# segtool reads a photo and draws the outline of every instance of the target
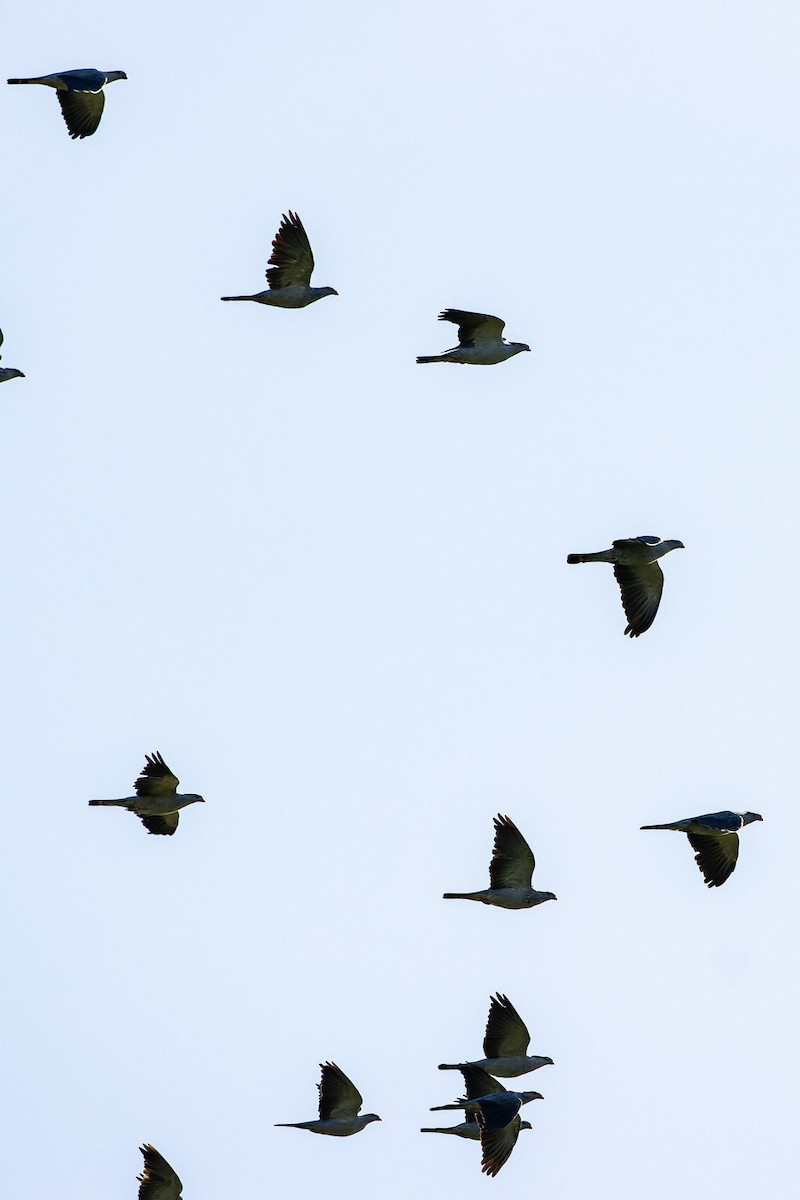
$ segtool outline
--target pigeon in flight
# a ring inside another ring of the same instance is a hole
[[[675,540],[663,540],[653,535],[643,535],[639,537],[615,540],[609,550],[594,553],[578,554],[568,554],[567,563],[604,562],[613,564],[615,576],[620,587],[622,603],[628,622],[624,634],[636,638],[649,629],[655,618],[660,603],[664,579],[662,571],[656,560],[676,548],[685,548],[682,542]]]
[[[466,1064],[458,1068],[462,1074],[465,1086],[465,1095],[452,1103],[431,1107],[430,1112],[443,1111],[462,1110],[473,1102],[486,1096],[504,1093],[508,1091],[502,1084],[484,1069],[470,1064]],[[525,1104],[536,1099],[543,1099],[542,1095],[536,1091],[515,1091],[514,1094],[520,1097],[520,1104]]]
[[[534,856],[527,842],[510,818],[499,814],[494,819],[495,837],[490,868],[490,888],[469,893],[445,893],[443,897],[472,900],[508,909],[527,909],[557,897],[551,892],[540,892],[531,888],[531,880],[535,865]]]
[[[146,1143],[140,1147],[144,1160],[144,1171],[137,1178],[140,1184],[137,1200],[181,1200],[182,1182],[170,1165],[152,1145]]]
[[[496,1175],[510,1156],[522,1127],[519,1112],[521,1105],[542,1096],[535,1092],[518,1092],[503,1090],[472,1099],[464,1099],[455,1106],[464,1108],[468,1115],[473,1115],[478,1125],[482,1151],[482,1171],[491,1176]]]
[[[56,89],[63,116],[71,137],[75,139],[91,136],[98,128],[103,112],[105,100],[103,89],[106,84],[118,80],[127,80],[126,72],[117,70],[105,72],[94,69],[75,69],[40,77],[7,79],[7,84],[40,84]]]
[[[550,1057],[530,1055],[527,1052],[530,1041],[530,1034],[524,1022],[507,997],[499,993],[491,998],[483,1044],[484,1058],[473,1062],[453,1064],[439,1064],[439,1070],[453,1070],[480,1069],[494,1077],[511,1078],[526,1074],[547,1065],[554,1065]]]
[[[88,802],[90,806],[109,806],[122,807],[138,816],[150,834],[173,835],[179,824],[179,810],[191,804],[205,801],[202,796],[195,794],[177,795],[179,780],[165,763],[160,753],[156,752],[152,755],[146,755],[146,763],[134,785],[136,796],[119,799],[95,799]]]
[[[738,831],[750,823],[763,820],[762,816],[753,812],[738,813],[727,810],[703,815],[670,823],[641,826],[642,830],[659,829],[675,830],[686,833],[691,846],[696,851],[695,859],[708,887],[718,887],[725,883],[735,868],[739,851]]]
[[[288,1127],[302,1129],[315,1133],[343,1137],[358,1133],[370,1123],[382,1120],[377,1114],[370,1113],[359,1115],[363,1101],[360,1093],[352,1082],[335,1063],[329,1062],[321,1065],[321,1081],[318,1085],[319,1095],[319,1119],[300,1123],[276,1123],[276,1127]]]
[[[228,296],[220,298],[225,301],[238,301],[251,300],[261,304],[292,309],[303,308],[327,296],[338,296],[338,292],[332,287],[310,287],[310,280],[315,264],[309,240],[299,216],[290,210],[288,216],[283,213],[279,229],[274,239],[266,273],[269,289],[253,295]]]
[[[502,1085],[483,1069],[466,1065],[460,1068],[464,1077],[466,1096],[455,1103],[432,1107],[430,1111],[442,1111],[463,1108],[464,1101],[477,1100],[486,1096],[498,1094],[507,1091]],[[472,1140],[480,1140],[480,1134],[475,1113],[469,1111],[460,1125],[440,1128],[423,1128],[420,1132],[432,1132],[449,1134]],[[517,1093],[527,1098],[523,1102],[530,1100],[543,1098],[540,1093],[534,1092]],[[532,1129],[531,1123],[521,1122],[521,1129]]]
[[[17,377],[25,377],[23,372],[17,369],[7,368],[0,367],[0,382],[4,382]],[[2,331],[0,329],[0,346],[2,346],[4,339]]]
[[[459,345],[440,355],[417,357],[416,363],[447,362],[480,365],[492,365],[502,362],[523,351],[530,351],[530,345],[506,341],[502,335],[505,324],[500,318],[490,315],[454,309],[445,309],[437,319],[458,325]]]
[[[468,1115],[464,1121],[454,1126],[442,1127],[424,1127],[419,1131],[450,1135],[470,1140],[480,1141],[480,1132],[475,1115]],[[532,1124],[527,1121],[520,1121],[520,1130],[532,1130]]]

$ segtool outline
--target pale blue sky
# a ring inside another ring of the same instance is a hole
[[[140,1141],[152,1141],[182,1175],[186,1200],[249,1196],[362,1200],[528,1193],[551,1200],[782,1195],[794,1177],[798,985],[794,844],[798,654],[794,550],[798,503],[798,11],[792,3],[478,3],[187,5],[73,2],[63,13],[34,0],[5,19],[3,78],[85,66],[122,69],[96,136],[73,144],[50,91],[2,87],[5,176],[0,322],[5,363],[27,373],[0,391],[6,807],[0,862],[3,921],[3,1169],[6,1194],[28,1200],[135,1198]],[[507,992],[554,1065],[527,1078],[546,1097],[499,1178],[482,1178],[476,1147],[416,1132],[459,1086],[435,1064],[479,1055],[490,993]],[[687,549],[666,559],[664,603],[652,631],[630,642],[610,567],[567,567],[566,555],[646,532],[683,540]],[[484,886],[495,812],[518,822],[558,903],[515,914],[441,901],[441,892]],[[281,211],[299,211],[317,255],[316,281],[341,293],[299,313],[220,304],[220,295],[258,291]],[[149,838],[133,816],[86,807],[89,797],[124,795],[154,749],[207,804],[188,810],[174,839]],[[685,838],[638,827],[722,808],[758,810],[766,820],[745,831],[738,870],[722,890],[705,890]],[[417,367],[415,357],[453,344],[436,314],[446,305],[497,313],[534,352],[494,368]],[[319,1061],[338,1061],[384,1122],[345,1142],[272,1127],[314,1116]]]

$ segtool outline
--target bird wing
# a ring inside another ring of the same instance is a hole
[[[142,822],[145,826],[150,834],[165,835],[173,835],[178,827],[179,819],[179,813],[175,812],[162,815],[153,815],[137,814]]]
[[[522,1056],[526,1054],[530,1041],[530,1034],[524,1022],[507,997],[498,993],[491,1001],[483,1045],[485,1058],[511,1057]]]
[[[625,634],[635,638],[650,628],[656,616],[661,598],[664,580],[663,573],[657,562],[652,562],[634,566],[614,564],[614,573],[620,588],[622,604],[628,621]]]
[[[135,781],[133,786],[138,796],[147,797],[161,797],[166,798],[174,795],[180,782],[167,765],[158,751],[151,755],[146,755],[146,763],[139,776]]]
[[[444,320],[458,325],[459,347],[467,347],[482,343],[494,343],[501,340],[505,324],[500,318],[491,315],[453,309],[446,309],[439,315],[439,320]]]
[[[490,1175],[496,1175],[510,1156],[517,1139],[520,1125],[519,1110],[521,1105],[519,1097],[513,1093],[505,1092],[500,1095],[487,1097],[476,1105],[476,1117],[480,1132],[480,1139],[483,1152],[482,1161],[482,1171]]]
[[[182,1189],[181,1180],[163,1156],[150,1144],[145,1144],[139,1147],[144,1159],[144,1171],[136,1178],[141,1182],[138,1194],[139,1200],[178,1200]]]
[[[739,850],[739,839],[737,833],[724,833],[719,835],[690,833],[686,834],[692,847],[696,852],[695,859],[708,887],[721,886],[729,877],[735,868]]]
[[[363,1099],[357,1088],[335,1063],[320,1064],[322,1072],[321,1081],[319,1085],[319,1115],[321,1120],[348,1118],[355,1117],[361,1109]]]
[[[272,250],[266,275],[270,289],[280,289],[297,286],[308,286],[314,267],[314,259],[309,240],[303,225],[298,215],[290,210],[288,216],[283,213],[281,224],[272,244]]]
[[[534,855],[525,839],[511,820],[499,814],[494,818],[495,836],[492,858],[490,864],[490,880],[492,888],[530,887],[532,874],[535,867]]]
[[[103,91],[64,91],[58,90],[57,95],[64,119],[72,139],[83,138],[94,134],[98,127],[104,109],[105,97]]]
[[[482,1068],[467,1064],[459,1068],[463,1076],[465,1087],[465,1100],[474,1100],[489,1095],[505,1092],[506,1088],[497,1080]]]
[[[4,336],[1,328],[0,331],[0,346],[2,346],[4,340]]]

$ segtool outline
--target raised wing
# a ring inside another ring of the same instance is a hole
[[[492,888],[530,887],[532,874],[535,867],[534,856],[527,842],[511,820],[499,814],[494,818],[495,836],[492,858],[490,864],[490,880]]]
[[[161,1154],[151,1144],[144,1144],[139,1148],[144,1158],[144,1171],[136,1178],[141,1182],[138,1194],[139,1200],[179,1200],[182,1184],[178,1176]]]
[[[696,851],[695,858],[708,887],[722,886],[735,869],[739,851],[739,839],[737,833],[723,833],[717,836],[712,834],[704,835],[691,833],[687,835],[692,848]]]
[[[651,627],[656,616],[661,598],[664,580],[663,573],[657,562],[633,566],[614,564],[614,573],[620,588],[622,603],[628,623],[624,633],[633,637],[637,637]]]
[[[142,822],[145,826],[150,834],[165,835],[173,835],[178,827],[179,819],[179,813],[175,812],[163,815],[149,815],[137,814]]]
[[[321,1082],[318,1086],[320,1095],[319,1102],[319,1115],[321,1120],[355,1117],[360,1111],[363,1101],[361,1094],[352,1082],[334,1062],[320,1064],[322,1072]]]
[[[483,1045],[485,1058],[491,1058],[525,1056],[530,1042],[529,1032],[524,1022],[507,997],[497,994],[491,1001]]]
[[[507,1091],[501,1083],[482,1068],[467,1064],[459,1068],[463,1076],[465,1087],[465,1100],[474,1100],[485,1096]]]
[[[482,343],[494,343],[502,339],[505,322],[499,318],[491,315],[453,309],[445,309],[438,318],[458,325],[458,335],[460,347],[473,346]]]
[[[94,134],[98,127],[104,110],[105,98],[103,91],[64,91],[58,90],[57,95],[64,119],[72,139],[83,138]]]
[[[161,797],[166,798],[174,795],[179,785],[179,779],[172,773],[158,751],[151,755],[146,755],[146,763],[139,776],[134,783],[134,788],[138,796],[147,797]]]
[[[280,289],[299,286],[304,287],[309,285],[314,266],[314,259],[309,240],[303,225],[298,215],[290,210],[288,216],[283,213],[281,224],[272,244],[272,250],[266,275],[270,289]]]

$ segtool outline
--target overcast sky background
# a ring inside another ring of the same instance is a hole
[[[794,3],[458,3],[128,4],[74,0],[67,10],[34,1],[5,15],[3,78],[88,66],[121,70],[96,136],[72,143],[52,92],[3,86],[3,364],[27,372],[0,392],[5,809],[1,854],[4,1193],[29,1200],[135,1198],[140,1141],[152,1141],[182,1176],[186,1200],[249,1196],[336,1200],[528,1194],[550,1199],[785,1195],[793,1178],[799,1089],[796,853],[798,398],[798,10]],[[417,1132],[460,1088],[436,1063],[479,1056],[491,992],[507,993],[554,1064],[520,1082],[546,1095],[524,1114],[534,1122],[497,1180],[482,1177],[478,1147]],[[687,545],[665,560],[666,590],[654,628],[631,642],[610,567],[567,567],[566,555],[650,532]],[[341,293],[298,313],[219,303],[219,296],[260,291],[273,235],[289,207],[302,215],[318,261],[313,282]],[[536,883],[559,900],[518,914],[441,900],[442,891],[486,887],[494,813],[516,821],[537,855]],[[132,815],[87,807],[88,798],[123,796],[154,749],[207,805],[187,810],[175,838],[151,838]],[[743,836],[738,869],[722,890],[706,890],[685,837],[638,826],[726,808],[764,814]],[[451,347],[455,331],[435,320],[446,305],[495,313],[534,351],[493,368],[415,365],[415,357]],[[316,1116],[318,1064],[332,1058],[384,1121],[343,1142],[272,1126]]]

